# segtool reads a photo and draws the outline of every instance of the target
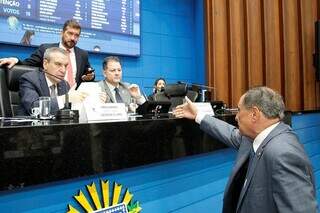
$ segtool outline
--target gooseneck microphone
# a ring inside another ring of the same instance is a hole
[[[61,77],[55,75],[48,72],[43,69],[39,69],[44,73],[47,75],[49,75],[60,80],[60,81],[65,83],[66,88],[68,88],[69,87],[70,89],[69,83],[67,86],[67,82],[62,78],[59,78]],[[68,91],[65,95],[65,98],[64,109],[71,109],[71,106],[69,102],[69,98]]]
[[[65,120],[78,119],[79,117],[79,111],[77,110],[71,110],[71,104],[69,101],[69,96],[68,91],[64,94],[65,96],[65,100],[64,107],[63,109],[59,109],[56,114],[56,119],[67,119]],[[55,78],[61,80],[59,81],[64,82],[66,88],[70,88],[69,83],[67,86],[67,82],[64,80],[65,79],[55,75],[48,72],[43,69],[40,69],[40,73],[41,71],[47,75],[49,75]]]
[[[140,91],[141,95],[145,98],[146,101],[148,101],[148,98],[145,93],[141,88]]]
[[[181,81],[177,81],[178,84],[185,84],[193,86],[196,86],[202,88],[213,90],[215,90],[215,87],[213,87],[201,84],[189,83]]]

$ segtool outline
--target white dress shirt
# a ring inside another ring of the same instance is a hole
[[[253,142],[253,147],[255,153],[259,147],[264,140],[270,133],[280,122],[278,122],[268,127],[261,132],[257,135]]]

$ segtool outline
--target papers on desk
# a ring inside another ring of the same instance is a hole
[[[194,103],[198,111],[199,112],[213,116],[214,116],[214,112],[212,107],[211,104],[212,103],[206,102],[196,102]]]
[[[24,117],[0,117],[0,127],[5,127],[18,126],[31,125],[33,126],[35,122],[36,122],[40,121],[36,119],[31,117],[32,116],[26,116]]]
[[[16,123],[23,122],[31,122],[35,120],[35,119],[25,116],[27,117],[0,117],[0,120],[3,122],[18,122]]]
[[[83,92],[87,93],[88,95],[84,101],[84,103],[88,103],[93,105],[97,104],[101,104],[100,95],[102,91],[101,87],[99,86],[98,82],[82,82],[77,90]]]
[[[82,82],[77,90],[85,92],[89,95],[84,101],[83,104],[77,104],[72,108],[79,110],[79,120],[82,121],[86,120],[89,121],[96,121],[119,120],[128,120],[125,104],[123,103],[102,103],[100,99],[100,95],[102,90],[97,82]]]

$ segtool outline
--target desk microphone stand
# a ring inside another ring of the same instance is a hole
[[[79,118],[79,111],[77,110],[71,110],[71,103],[69,101],[69,96],[67,92],[65,95],[65,103],[64,108],[58,111],[56,115],[56,118],[59,120],[78,120]]]

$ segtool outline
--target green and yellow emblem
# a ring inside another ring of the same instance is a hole
[[[133,202],[133,194],[130,193],[128,189],[126,189],[124,194],[121,193],[122,185],[118,184],[114,181],[113,190],[109,188],[109,181],[100,180],[100,184],[101,188],[100,193],[93,181],[91,185],[86,185],[87,195],[79,189],[78,195],[73,196],[75,200],[79,203],[80,207],[75,208],[70,204],[68,204],[68,213],[77,213],[83,212],[102,213],[139,213],[142,209],[140,206],[138,201]]]

